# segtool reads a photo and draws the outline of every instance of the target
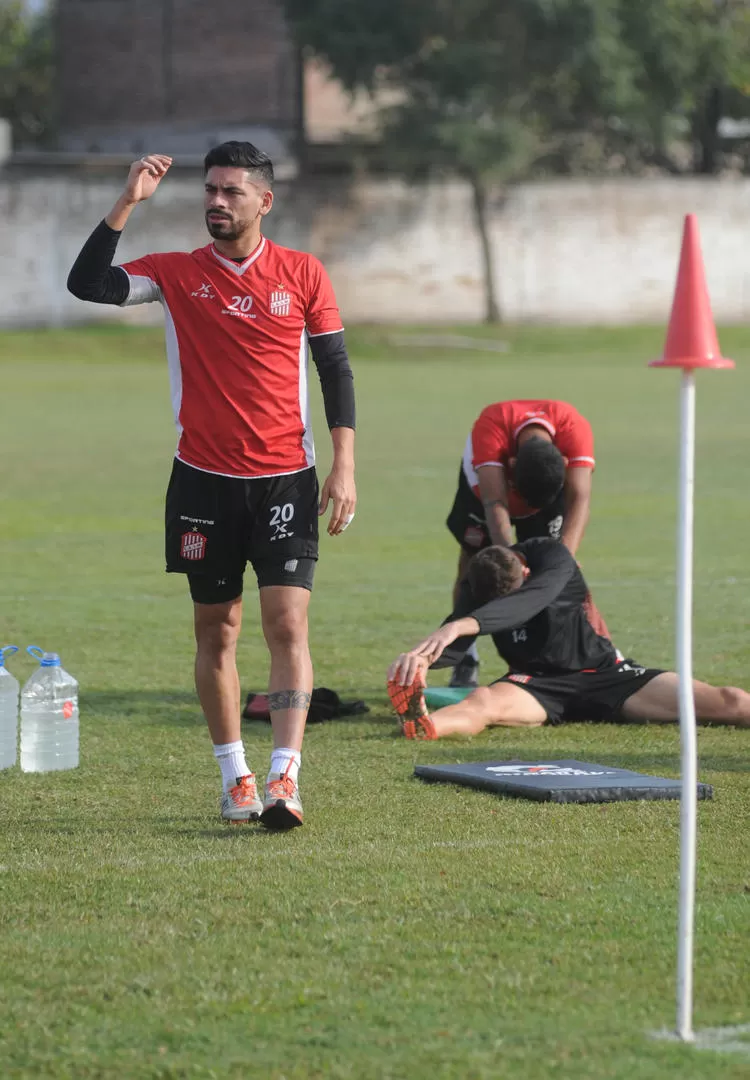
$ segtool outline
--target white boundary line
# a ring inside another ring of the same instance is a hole
[[[695,1032],[690,1045],[693,1049],[725,1053],[739,1054],[745,1056],[750,1060],[750,1024],[703,1029]],[[650,1033],[650,1037],[655,1040],[675,1043],[683,1041],[679,1033],[672,1031],[662,1030]]]

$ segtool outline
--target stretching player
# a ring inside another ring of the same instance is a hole
[[[559,400],[509,400],[489,405],[480,414],[467,438],[454,502],[446,523],[461,547],[453,596],[454,605],[471,556],[490,544],[512,545],[514,529],[518,541],[543,536],[561,540],[573,555],[579,547],[589,518],[593,470],[595,465],[593,433],[590,424],[573,406]],[[451,678],[450,686],[477,686],[479,679],[478,654],[473,646],[457,665]]]
[[[153,154],[132,163],[123,193],[86,242],[69,275],[68,288],[82,300],[125,306],[159,301],[164,307],[169,369],[178,443],[166,500],[166,570],[186,574],[193,602],[196,643],[195,681],[223,780],[221,815],[232,822],[259,819],[271,829],[302,825],[303,814],[297,783],[301,747],[313,682],[306,617],[318,550],[318,517],[332,504],[328,533],[339,536],[353,519],[356,499],[354,476],[354,391],[339,313],[331,284],[320,262],[311,255],[277,246],[261,234],[261,224],[273,205],[273,166],[268,156],[247,142],[227,142],[211,150],[205,158],[204,212],[211,243],[195,251],[152,254],[120,266],[111,266],[121,233],[136,204],[151,197],[171,167],[171,157]],[[269,698],[274,744],[263,800],[246,760],[240,731],[241,707],[236,652],[242,616],[243,573],[249,560],[258,580],[262,626],[270,657]],[[319,373],[333,446],[333,466],[319,497],[307,391],[308,341]]]
[[[565,546],[548,539],[533,539],[510,547],[490,546],[472,558],[457,605],[445,623],[409,652],[400,654],[388,671],[388,691],[406,737],[434,739],[453,734],[474,735],[489,726],[531,727],[568,721],[672,722],[679,719],[677,674],[625,661],[609,639],[595,630],[588,615],[588,590],[577,563]],[[454,665],[479,634],[490,634],[499,654],[508,663],[509,673],[489,686],[474,689],[463,702],[428,713],[423,693],[427,668]],[[734,687],[716,687],[694,680],[693,689],[697,722],[750,727],[750,693]]]

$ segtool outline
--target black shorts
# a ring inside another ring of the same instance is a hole
[[[510,672],[495,682],[510,682],[520,686],[537,700],[546,711],[548,723],[555,725],[567,721],[606,721],[615,719],[625,701],[663,671],[659,669],[645,668],[628,659],[608,668],[597,671],[582,671],[558,676],[532,675]]]
[[[292,585],[311,589],[314,566],[318,556],[318,484],[315,468],[275,477],[244,479],[203,472],[175,459],[166,497],[165,542],[167,572],[187,573],[193,599],[202,603],[221,603],[241,596],[245,564],[252,563],[260,587],[271,585]]]
[[[447,527],[467,554],[473,554],[491,544],[484,508],[480,500],[474,493],[461,466],[459,473],[458,485],[453,505],[446,521]],[[564,505],[564,498],[562,491],[553,501],[533,514],[522,518],[510,518],[515,530],[517,543],[536,537],[549,537],[559,540],[562,532]]]

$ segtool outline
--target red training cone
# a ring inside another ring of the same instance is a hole
[[[666,341],[662,358],[651,362],[650,367],[678,367],[684,369],[711,368],[734,368],[734,361],[721,356],[707,289],[696,216],[688,213],[685,219],[679,267]]]

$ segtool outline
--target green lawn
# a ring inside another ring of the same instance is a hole
[[[219,777],[193,690],[191,607],[183,579],[163,574],[162,502],[175,440],[160,331],[103,328],[0,335],[3,469],[0,490],[0,641],[55,649],[81,683],[82,762],[77,771],[49,776],[0,773],[1,1077],[85,1080],[264,1077],[268,1080],[439,1078],[682,1080],[747,1077],[750,1053],[725,1055],[654,1041],[648,1033],[674,1025],[679,807],[676,803],[545,806],[414,780],[414,763],[520,757],[573,757],[673,776],[679,773],[678,729],[575,725],[419,745],[401,739],[383,693],[387,663],[446,615],[457,551],[445,525],[465,436],[480,407],[496,399],[539,395],[569,399],[591,420],[598,440],[594,506],[580,559],[619,648],[646,664],[672,666],[679,375],[646,367],[663,345],[663,330],[501,330],[507,353],[393,345],[393,329],[363,327],[348,333],[358,392],[358,514],[345,537],[324,537],[310,621],[317,684],[368,700],[370,715],[309,728],[300,776],[307,824],[292,835],[226,827],[218,820]],[[750,331],[723,331],[721,344],[738,369],[698,376],[695,561],[695,675],[750,687],[747,665]],[[700,778],[715,785],[716,799],[699,807],[695,1020],[699,1028],[750,1023],[750,731],[700,729]],[[250,577],[240,664],[244,691],[265,688],[266,659]],[[268,725],[246,725],[247,758],[264,775],[271,741]],[[318,447],[322,472],[330,455],[316,392]],[[487,679],[503,671],[484,641],[480,648]],[[8,664],[23,681],[34,667],[21,653]],[[454,328],[445,333],[491,337],[487,328]]]

